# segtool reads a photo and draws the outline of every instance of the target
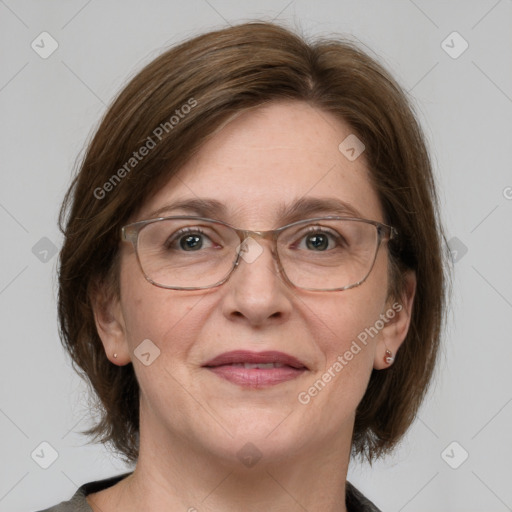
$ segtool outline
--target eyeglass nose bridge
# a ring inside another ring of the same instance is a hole
[[[281,277],[287,284],[294,286],[287,277],[281,262],[277,248],[277,239],[283,228],[279,228],[274,230],[257,231],[242,229],[235,229],[236,232],[240,240],[240,243],[236,250],[237,254],[231,271],[224,281],[228,280],[239,265],[242,259],[247,263],[253,263],[263,252],[263,248],[256,240],[256,238],[270,240],[271,242],[270,252],[277,267],[277,275]],[[252,240],[259,246],[259,251],[253,247],[252,254],[248,253],[251,252],[243,249],[249,244],[248,240]]]
[[[271,253],[277,262],[281,271],[281,266],[277,250],[277,239],[280,229],[275,230],[257,231],[242,229],[235,229],[240,240],[240,244],[237,248],[237,256],[234,267],[238,266],[241,256],[246,262],[251,263],[256,260],[259,255],[264,251],[258,243],[257,244],[256,238],[261,239],[271,240],[272,243],[271,248]],[[251,262],[241,254],[249,251],[244,250],[248,243],[248,239],[252,239],[261,249],[256,257]]]

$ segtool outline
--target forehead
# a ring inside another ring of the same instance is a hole
[[[178,201],[207,199],[222,203],[224,207],[217,210],[219,219],[259,229],[278,226],[291,206],[296,203],[295,213],[311,199],[329,199],[332,206],[336,200],[347,207],[345,214],[383,221],[378,198],[370,183],[364,153],[352,162],[339,150],[339,145],[352,134],[350,126],[332,115],[303,102],[280,102],[244,112],[233,119],[215,133],[163,188],[146,202],[142,209],[141,218],[185,212],[165,207]],[[339,215],[343,210],[332,213]]]

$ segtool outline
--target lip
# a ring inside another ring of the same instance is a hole
[[[295,357],[285,353],[277,351],[256,352],[240,350],[220,354],[203,365],[207,369],[222,378],[236,384],[247,387],[258,388],[270,386],[289,381],[298,377],[308,370],[307,366]],[[245,368],[242,366],[233,366],[245,363],[252,364],[264,364],[275,363],[280,366],[271,368]]]
[[[257,352],[242,350],[237,350],[220,354],[203,365],[207,367],[216,367],[226,365],[241,363],[248,363],[255,364],[259,363],[263,364],[268,363],[278,363],[298,369],[308,369],[307,366],[295,357],[285,353],[277,351],[271,351]]]

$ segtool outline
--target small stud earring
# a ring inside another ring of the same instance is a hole
[[[386,349],[386,351],[384,359],[387,364],[393,364],[394,360],[394,358],[392,353],[390,350]]]
[[[117,353],[114,353],[113,356],[115,358],[119,357],[118,356]]]

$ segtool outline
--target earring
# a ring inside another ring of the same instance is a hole
[[[395,358],[390,350],[386,349],[384,360],[387,364],[393,364]]]
[[[113,356],[115,358],[119,357],[118,356],[117,353],[114,353]]]

